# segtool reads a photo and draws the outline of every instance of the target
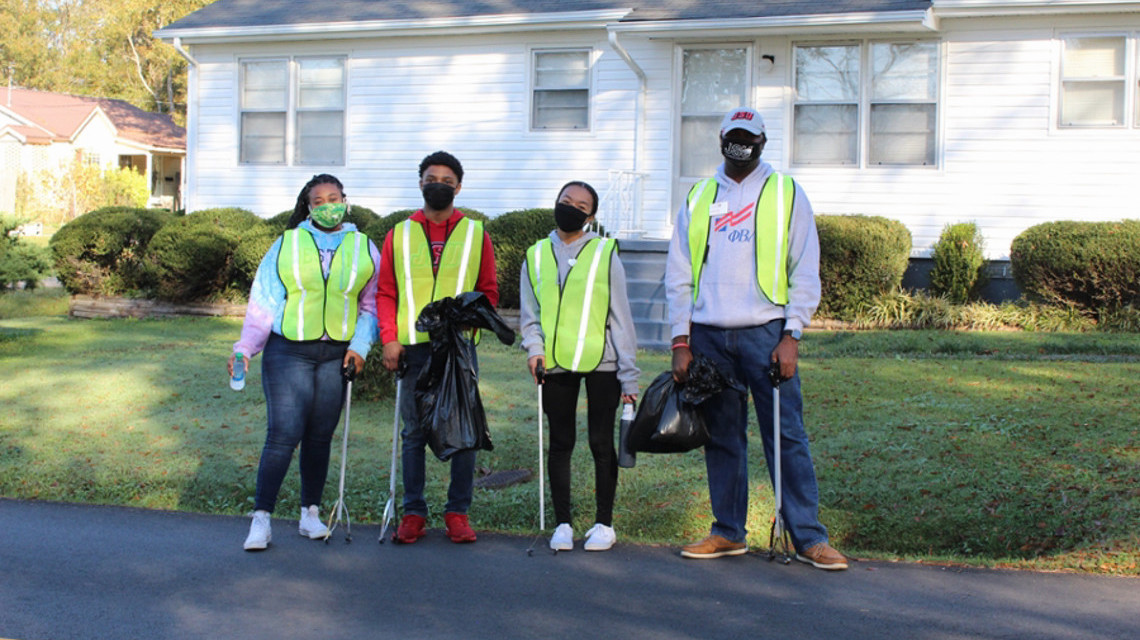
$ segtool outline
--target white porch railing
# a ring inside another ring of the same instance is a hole
[[[604,226],[608,236],[618,238],[636,238],[644,235],[644,228],[642,219],[640,202],[642,181],[646,173],[624,170],[610,170],[607,188],[600,198],[597,219],[600,224]]]

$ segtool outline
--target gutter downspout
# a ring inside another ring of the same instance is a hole
[[[637,181],[637,189],[634,194],[634,223],[637,230],[643,232],[644,228],[642,217],[643,210],[642,201],[642,194],[644,187],[641,178],[644,166],[645,110],[647,98],[647,75],[618,40],[617,32],[608,29],[608,38],[611,48],[618,54],[637,77],[639,88],[635,104],[634,163],[634,170]]]
[[[193,166],[192,159],[197,157],[197,116],[198,78],[199,62],[182,46],[181,37],[174,37],[172,43],[173,47],[189,63],[187,89],[186,152],[182,163],[181,182],[181,192],[178,199],[183,210],[191,211],[192,196],[197,183],[196,172],[191,170]]]

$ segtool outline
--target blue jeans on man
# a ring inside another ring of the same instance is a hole
[[[733,542],[745,542],[749,485],[747,443],[747,397],[732,391],[726,391],[702,404],[710,436],[705,452],[711,506],[715,520],[710,532]],[[756,408],[769,474],[773,475],[772,384],[768,376],[772,353],[782,336],[783,320],[752,327],[728,329],[693,323],[690,342],[693,353],[704,356],[749,388]],[[779,385],[782,477],[782,501],[784,521],[797,552],[829,540],[827,530],[818,519],[818,487],[802,415],[802,399],[798,373]]]

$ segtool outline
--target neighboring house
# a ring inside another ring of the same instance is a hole
[[[131,167],[146,177],[151,190],[148,206],[179,209],[186,143],[185,129],[176,125],[169,115],[144,111],[122,100],[84,97],[18,88],[0,89],[0,211],[14,211],[18,175],[46,170],[55,171],[77,159],[106,168]]]

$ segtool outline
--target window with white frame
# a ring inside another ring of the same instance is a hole
[[[732,109],[748,105],[750,48],[742,46],[725,48],[685,48],[681,50],[680,137],[680,156],[679,169],[682,179],[689,178],[694,182],[698,179],[712,175],[722,160],[719,145],[719,126],[725,114]]]
[[[531,130],[588,130],[590,126],[591,51],[587,49],[567,50],[533,50],[532,55],[533,75],[532,79]]]
[[[309,57],[303,58],[248,60],[241,62],[240,96],[241,108],[240,137],[240,162],[249,164],[343,165],[345,132],[345,63],[342,57]]]
[[[1125,36],[1071,36],[1062,38],[1059,127],[1125,127],[1125,103],[1128,84],[1125,67],[1127,40]]]
[[[932,166],[936,163],[939,71],[939,44],[935,42],[868,42],[864,41],[794,46],[795,84],[792,154],[795,165],[867,166],[890,165]]]

